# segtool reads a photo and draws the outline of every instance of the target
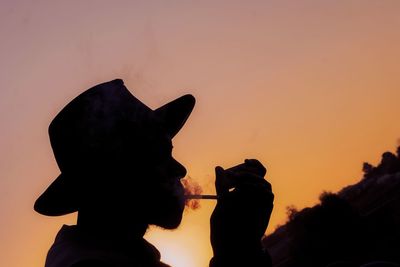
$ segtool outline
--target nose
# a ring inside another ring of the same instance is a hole
[[[183,165],[173,158],[173,174],[180,179],[184,178],[186,176],[187,172],[186,168]]]

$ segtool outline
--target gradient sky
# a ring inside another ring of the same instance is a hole
[[[257,158],[268,167],[267,179],[271,182],[276,196],[275,207],[268,231],[285,222],[285,207],[292,204],[300,208],[315,204],[322,190],[335,191],[360,179],[362,162],[367,161],[376,164],[384,150],[395,150],[400,134],[399,111],[400,83],[400,1],[133,1],[20,1],[2,0],[0,11],[0,119],[1,127],[0,150],[0,265],[10,267],[43,266],[46,253],[61,225],[74,223],[76,215],[48,218],[34,213],[32,207],[36,198],[59,173],[48,139],[47,127],[59,110],[80,92],[98,83],[122,77],[130,91],[153,109],[185,93],[192,93],[197,99],[197,105],[187,124],[174,140],[174,156],[188,168],[188,174],[202,184],[205,190],[213,193],[214,166],[230,167],[248,158]],[[159,248],[165,261],[177,267],[206,267],[211,256],[208,222],[214,203],[205,201],[200,210],[186,212],[181,226],[177,231],[150,230],[146,237]]]

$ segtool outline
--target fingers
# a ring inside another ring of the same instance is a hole
[[[245,165],[248,166],[249,169],[253,169],[254,171],[254,172],[263,177],[266,175],[267,170],[261,163],[261,162],[255,159],[245,159]]]
[[[267,171],[266,169],[258,160],[254,159],[246,159],[243,163],[225,170],[227,171],[231,171],[235,172],[244,171],[253,173],[258,175],[262,177],[264,177]]]
[[[228,192],[229,192],[230,187],[228,183],[228,179],[226,173],[226,172],[222,167],[218,166],[215,169],[216,177],[215,184],[217,195],[222,195]]]
[[[262,206],[264,205],[271,206],[275,197],[273,196],[271,184],[259,176],[251,173],[246,172],[234,173],[221,169],[220,168],[221,173],[216,177],[230,181],[229,185],[220,186],[218,182],[218,178],[216,179],[217,192],[220,201],[233,201],[232,204],[236,206],[238,201],[243,204],[248,203],[258,203],[257,206],[261,205]],[[235,190],[229,190],[233,188]]]
[[[270,187],[267,187],[248,183],[250,184],[244,184],[239,187],[237,187],[231,192],[229,193],[235,196],[235,198],[239,198],[245,201],[261,201],[265,203],[272,203],[274,199],[274,195],[271,190]]]
[[[226,171],[226,175],[225,176],[230,180],[230,184],[231,188],[236,187],[234,188],[239,188],[245,186],[253,185],[267,190],[272,191],[272,188],[270,183],[263,178],[263,177],[250,172],[240,171],[242,172],[235,172],[237,173]]]
[[[267,171],[265,167],[256,159],[246,159],[244,164],[241,164],[231,168],[224,170],[222,167],[218,166],[215,168],[216,178],[215,183],[217,194],[220,196],[229,193],[232,188],[241,189],[246,188],[246,191],[250,190],[263,191],[267,191],[272,195],[272,188],[270,183],[263,178]]]

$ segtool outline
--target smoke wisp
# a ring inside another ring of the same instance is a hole
[[[189,176],[187,176],[187,177],[181,180],[185,191],[185,194],[186,196],[191,195],[200,195],[203,191],[200,185]],[[200,203],[198,199],[190,199],[186,198],[185,203],[187,207],[193,210],[200,208]]]

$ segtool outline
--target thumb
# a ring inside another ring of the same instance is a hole
[[[215,183],[215,184],[217,195],[221,195],[225,193],[229,192],[229,186],[227,182],[226,172],[225,171],[222,167],[218,166],[215,169],[216,178]]]

